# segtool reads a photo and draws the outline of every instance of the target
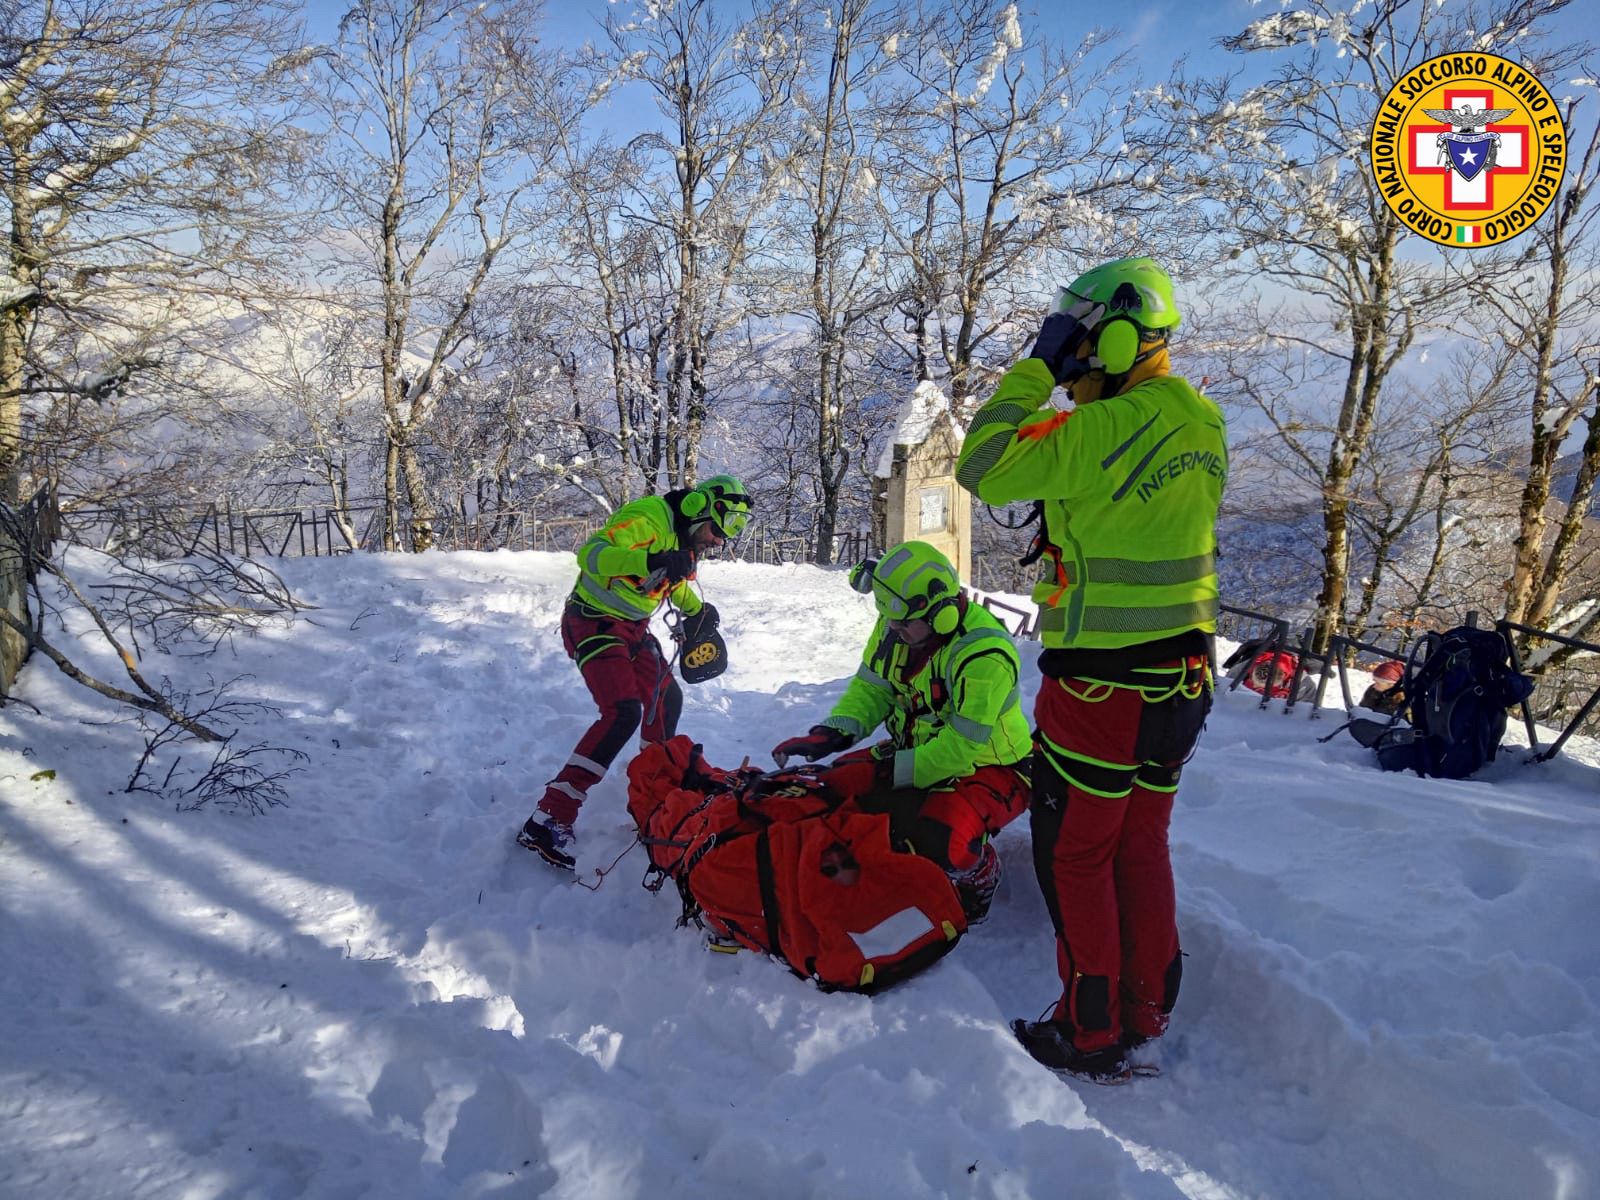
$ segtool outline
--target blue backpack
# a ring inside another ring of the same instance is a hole
[[[1352,731],[1357,738],[1375,750],[1383,770],[1413,770],[1424,777],[1465,778],[1495,757],[1506,728],[1508,708],[1526,699],[1534,689],[1534,681],[1511,668],[1506,640],[1498,631],[1461,626],[1442,633],[1429,633],[1413,648],[1401,684],[1406,700],[1391,722],[1354,721]]]

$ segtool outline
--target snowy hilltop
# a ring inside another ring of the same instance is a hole
[[[1009,1018],[1038,1016],[1058,994],[1050,923],[1033,877],[1026,820],[997,839],[1006,874],[991,916],[927,972],[874,998],[824,993],[753,953],[708,954],[695,931],[675,928],[677,898],[645,892],[619,768],[594,791],[582,817],[577,882],[513,846],[512,834],[591,717],[591,701],[562,650],[556,623],[576,571],[570,554],[362,555],[277,564],[310,610],[209,656],[145,654],[144,673],[196,689],[241,674],[240,695],[275,706],[246,735],[304,753],[283,805],[254,818],[123,790],[144,743],[138,729],[36,655],[0,723],[0,1198],[173,1197],[984,1197],[1295,1198],[1600,1196],[1600,752],[1581,738],[1556,762],[1528,767],[1515,747],[1468,782],[1388,775],[1347,735],[1319,745],[1342,716],[1261,711],[1252,692],[1222,693],[1183,781],[1171,828],[1186,971],[1170,1034],[1156,1048],[1161,1074],[1112,1088],[1061,1079],[1033,1062],[1007,1031]],[[710,563],[700,582],[721,611],[732,667],[688,694],[682,726],[718,765],[767,762],[772,744],[813,724],[853,674],[874,613],[838,570]],[[1024,647],[1027,705],[1040,677]],[[93,576],[96,558],[73,550],[73,566]]]

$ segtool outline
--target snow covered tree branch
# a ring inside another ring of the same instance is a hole
[[[185,374],[221,341],[217,297],[240,291],[237,283],[269,272],[263,241],[281,198],[276,191],[298,142],[286,133],[297,30],[292,6],[272,0],[244,7],[207,0],[77,0],[67,3],[28,0],[8,6],[0,42],[0,203],[9,231],[0,259],[0,474],[14,491],[22,471],[61,478],[66,499],[98,486],[80,473],[114,425],[126,433],[162,419],[139,408],[158,385],[163,398],[152,405],[170,415],[190,396],[209,402]],[[84,416],[124,399],[120,414]],[[198,310],[179,311],[180,300],[202,299]]]

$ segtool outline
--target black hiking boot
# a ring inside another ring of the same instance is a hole
[[[968,871],[951,877],[969,927],[986,920],[1001,878],[1001,862],[992,845],[985,842],[978,862]]]
[[[516,836],[517,844],[540,855],[546,862],[558,868],[570,871],[575,870],[575,856],[566,851],[575,846],[575,834],[571,826],[552,817],[547,817],[541,822],[531,816]]]
[[[1020,1043],[1034,1059],[1050,1069],[1084,1077],[1097,1082],[1119,1082],[1131,1076],[1121,1044],[1090,1052],[1081,1051],[1072,1044],[1070,1028],[1054,1020],[1027,1021],[1020,1018],[1012,1022],[1011,1028]]]

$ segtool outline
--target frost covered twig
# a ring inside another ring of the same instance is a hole
[[[288,797],[282,783],[301,769],[296,766],[274,766],[271,760],[303,762],[307,756],[298,750],[261,743],[240,748],[230,742],[219,749],[208,766],[192,784],[183,790],[180,807],[191,812],[211,803],[260,815],[269,807],[285,804]]]
[[[122,600],[123,617],[131,634],[143,623],[159,645],[182,634],[199,632],[218,640],[241,628],[249,628],[269,614],[301,608],[279,576],[261,565],[202,557],[194,561],[150,567],[134,560],[117,564],[121,574],[112,582],[92,589]],[[33,585],[35,619],[31,622],[6,609],[0,609],[0,624],[10,628],[57,666],[69,679],[103,697],[163,719],[168,725],[205,742],[225,742],[233,733],[215,726],[216,717],[238,722],[252,706],[224,699],[227,685],[212,690],[213,703],[192,712],[187,693],[178,693],[166,679],[158,686],[142,673],[136,649],[126,645],[108,617],[58,561],[45,555],[30,536],[19,511],[0,502],[0,532],[7,545],[23,548],[29,577],[49,576],[59,586],[64,597],[83,612],[121,663],[131,688],[96,677],[43,635],[44,595]],[[229,601],[229,588],[241,595],[245,603]]]
[[[176,692],[166,680],[162,689],[174,711],[192,710],[192,719],[212,725],[233,725],[233,729],[212,752],[209,762],[198,770],[189,766],[181,752],[174,756],[158,783],[152,769],[162,750],[182,740],[185,730],[171,721],[155,729],[146,725],[145,747],[123,791],[143,792],[176,800],[180,809],[195,810],[212,803],[259,814],[271,806],[284,804],[287,795],[281,783],[300,768],[290,765],[307,757],[297,749],[261,743],[240,746],[235,739],[246,722],[263,714],[280,715],[273,705],[231,698],[228,693],[244,676],[239,676],[200,693],[205,703],[196,708],[194,695]]]
[[[175,708],[160,691],[151,687],[138,672],[131,657],[113,638],[109,639],[123,657],[131,678],[140,691],[134,693],[105,682],[85,672],[45,639],[40,632],[5,609],[0,609],[0,621],[27,639],[31,647],[43,653],[70,679],[96,693],[123,704],[159,715],[201,740],[215,742],[225,740],[225,736]]]
[[[199,548],[189,558],[171,562],[124,561],[116,580],[96,586],[95,593],[113,607],[133,637],[141,629],[147,632],[154,646],[164,650],[182,637],[192,637],[215,648],[235,632],[256,630],[269,618],[302,611],[309,606],[297,601],[283,579],[273,569],[255,561],[237,559]]]

